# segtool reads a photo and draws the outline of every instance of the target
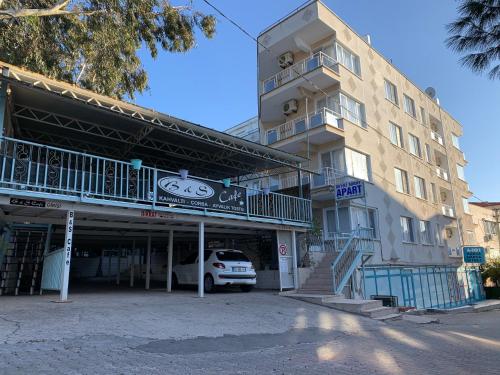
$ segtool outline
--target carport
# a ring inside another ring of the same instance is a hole
[[[0,128],[2,132],[0,148],[0,212],[3,228],[3,244],[0,256],[2,288],[11,273],[20,280],[23,272],[34,272],[31,289],[35,289],[41,274],[47,289],[60,290],[60,300],[67,301],[71,259],[76,256],[74,244],[84,238],[94,238],[100,236],[125,242],[145,241],[146,274],[145,287],[149,289],[152,241],[159,238],[165,240],[166,264],[166,290],[170,291],[174,238],[190,235],[197,238],[198,256],[203,259],[206,239],[230,235],[251,237],[273,232],[280,246],[290,249],[279,265],[288,261],[295,273],[292,287],[296,286],[295,231],[305,231],[311,224],[311,202],[303,197],[299,187],[297,196],[272,193],[263,185],[258,190],[242,186],[240,180],[251,176],[266,176],[278,169],[300,174],[309,172],[301,169],[301,158],[128,103],[95,94],[0,62]],[[8,240],[25,231],[36,233],[25,238],[15,262],[8,262],[13,253]],[[203,296],[204,262],[198,262],[198,296]],[[32,257],[31,267],[24,265],[28,249]],[[61,245],[57,253],[50,250],[58,240]],[[34,237],[39,245],[31,248]]]

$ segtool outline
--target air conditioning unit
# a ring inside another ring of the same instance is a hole
[[[294,99],[287,101],[283,106],[283,111],[284,115],[288,115],[287,116],[293,113],[296,113],[298,109],[298,103],[296,99]]]
[[[284,69],[285,68],[289,66],[293,65],[294,61],[294,57],[292,52],[287,52],[279,56],[278,60],[280,67]]]
[[[484,236],[484,242],[488,242],[489,241],[492,239],[492,235],[488,234]]]

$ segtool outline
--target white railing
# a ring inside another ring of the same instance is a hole
[[[308,175],[303,173],[302,177],[302,185],[307,185],[312,181],[311,188],[317,188],[329,186],[333,186],[340,183],[345,182],[345,180],[353,177],[347,175],[344,171],[328,167],[317,169],[315,174]],[[298,176],[296,172],[291,172],[289,173],[279,175],[272,185],[272,190],[278,190],[290,188],[298,186]]]
[[[267,93],[319,67],[328,67],[337,73],[339,72],[338,63],[336,60],[322,52],[318,52],[307,58],[304,59],[272,76],[264,81],[262,89],[262,94]]]
[[[444,180],[449,181],[449,177],[448,172],[444,169],[440,167],[436,167],[436,172],[437,176],[443,179]]]
[[[455,217],[454,210],[455,209],[451,206],[444,204],[442,204],[442,214],[445,216],[451,217]]]
[[[267,146],[277,142],[291,137],[295,135],[303,133],[308,130],[326,124],[331,125],[340,129],[343,129],[343,123],[338,121],[342,117],[339,113],[340,106],[336,102],[333,109],[324,107],[316,111],[289,121],[276,127],[272,128],[267,131],[267,140],[266,138]]]
[[[444,145],[444,142],[442,136],[438,133],[434,131],[431,131],[431,139],[432,139],[441,145]]]

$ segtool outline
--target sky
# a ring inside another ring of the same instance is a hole
[[[446,47],[444,41],[447,37],[445,25],[457,17],[456,7],[457,2],[453,0],[426,0],[412,1],[390,0],[324,0],[325,4],[352,27],[360,35],[370,34],[373,47],[389,59],[418,86],[424,89],[429,86],[435,87],[442,107],[464,126],[464,135],[459,142],[468,162],[465,172],[471,189],[477,199],[488,201],[500,201],[500,80],[490,81],[486,75],[480,76],[460,66],[459,56]],[[224,130],[257,114],[257,101],[256,44],[228,21],[217,15],[217,35],[211,40],[199,35],[196,48],[186,53],[162,53],[153,61],[145,50],[140,53],[149,76],[149,90],[136,97],[135,102],[146,107],[219,130]],[[218,8],[248,31],[251,35],[256,36],[264,29],[302,4],[305,0],[209,0]],[[207,13],[214,13],[202,0],[194,0],[194,8]]]

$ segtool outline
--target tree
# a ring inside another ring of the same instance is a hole
[[[496,260],[489,261],[489,262],[482,266],[482,275],[483,283],[485,283],[489,281],[495,285],[500,287],[500,260],[498,259]]]
[[[500,79],[500,64],[497,63],[500,59],[500,0],[460,0],[460,4],[458,7],[459,18],[454,22],[448,25],[447,28],[450,35],[446,42],[449,47],[458,52],[470,52],[460,59],[461,63],[475,72],[482,73],[489,69],[489,79]]]
[[[139,50],[143,47],[148,50],[152,57],[156,58],[160,49],[172,52],[185,52],[195,47],[198,31],[208,38],[215,36],[216,17],[194,10],[190,2],[183,6],[172,6],[168,0],[75,0],[71,1],[41,0],[18,1],[0,0],[0,60],[58,79],[64,80],[105,95],[121,98],[128,96],[133,98],[135,92],[142,92],[147,88],[148,78],[138,54]]]

